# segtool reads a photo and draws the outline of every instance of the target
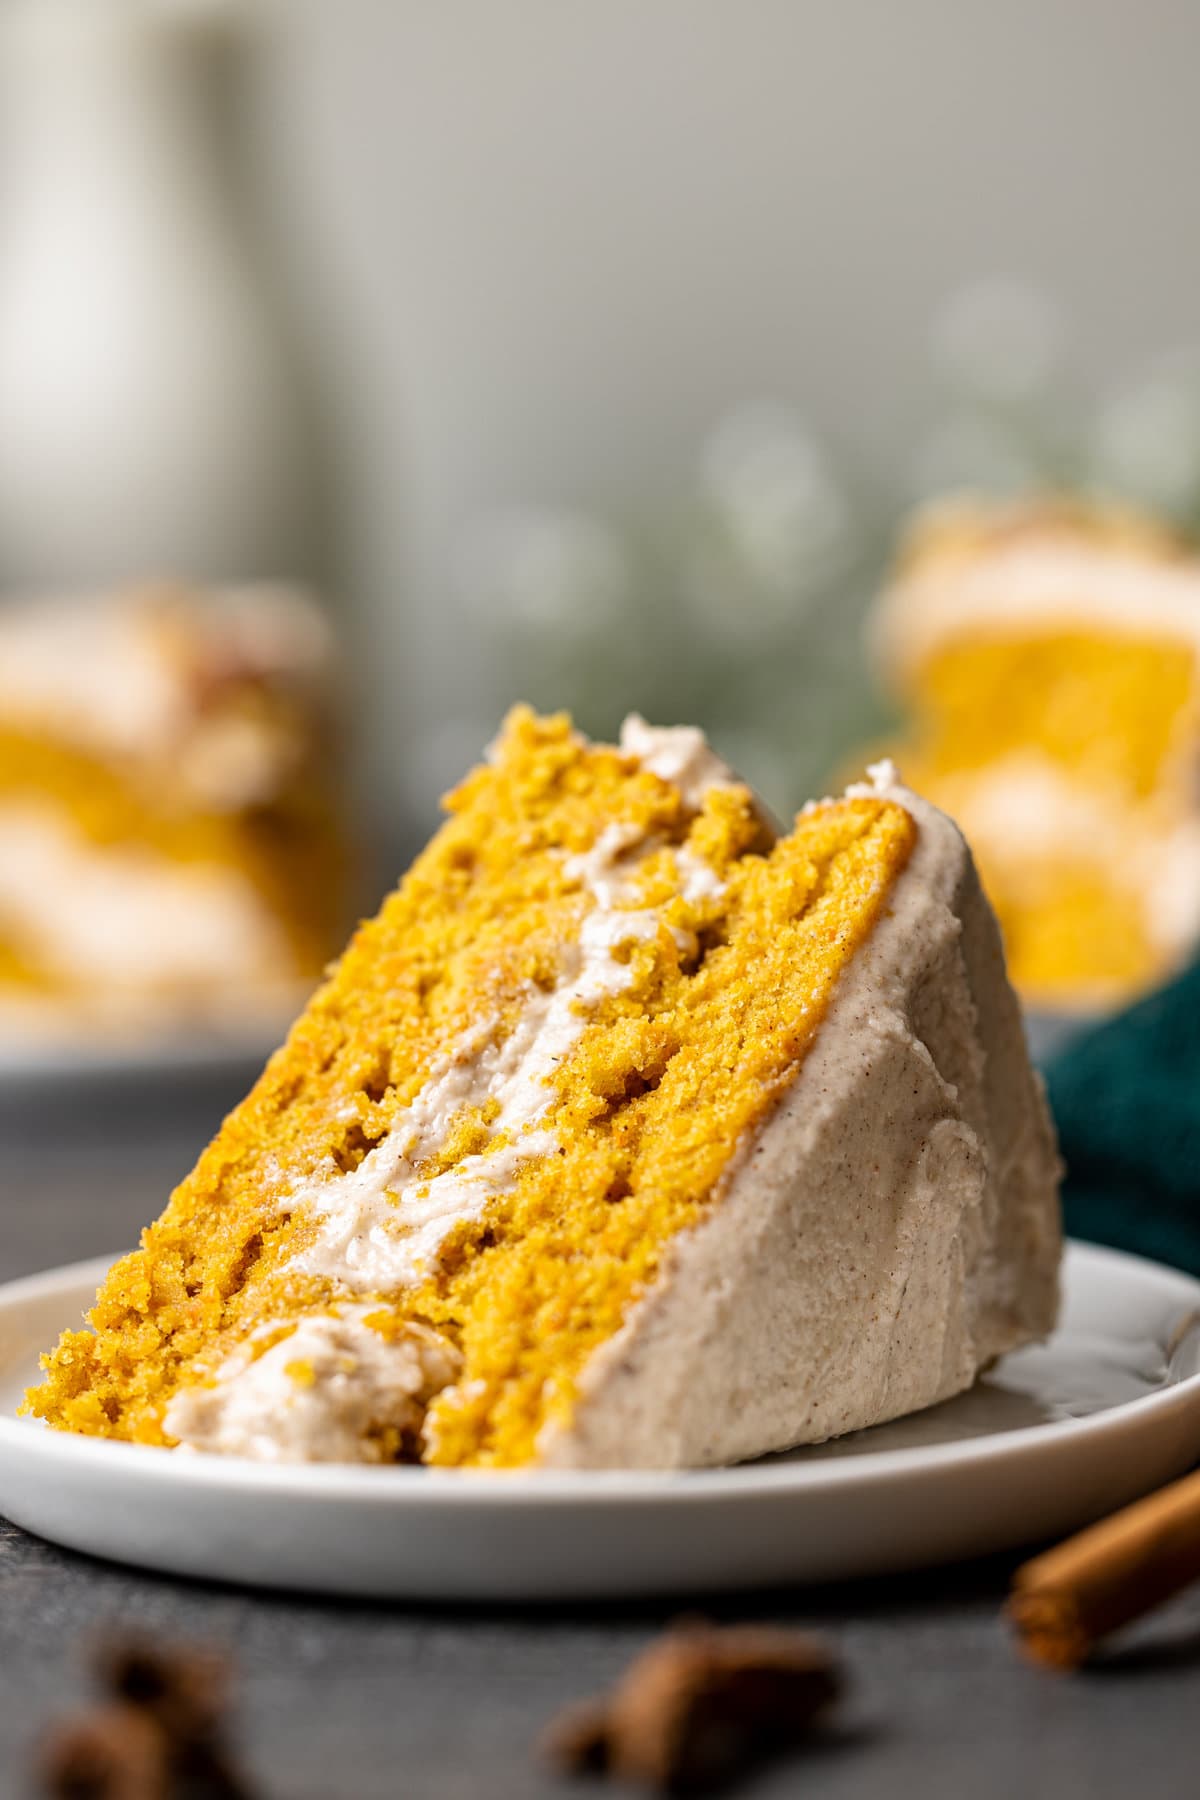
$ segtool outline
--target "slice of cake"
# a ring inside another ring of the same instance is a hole
[[[1052,1328],[1060,1247],[1054,1143],[989,910],[956,827],[880,770],[874,784],[807,809],[782,837],[693,729],[655,731],[630,719],[619,749],[589,744],[565,720],[514,712],[492,754],[449,799],[450,818],[341,963],[135,1252],[110,1272],[86,1330],[66,1333],[27,1405],[58,1428],[275,1459],[416,1459],[439,1465],[676,1466],[718,1464],[856,1429],[934,1403],[964,1388],[996,1357]]]
[[[985,886],[1001,920],[1012,978],[1028,1000],[1042,1005],[1091,1008],[1116,1003],[1176,969],[1200,944],[1200,563],[1150,520],[1054,501],[1008,507],[965,502],[937,507],[917,523],[872,627],[882,677],[911,717],[910,740],[898,751],[910,780],[960,822],[978,857]]]
[[[208,592],[159,587],[63,600],[31,601],[0,608],[0,1038],[151,1032],[198,1017],[216,1022],[290,1015],[335,949],[345,927],[347,854],[339,818],[331,637],[316,607],[295,592],[268,587]]]

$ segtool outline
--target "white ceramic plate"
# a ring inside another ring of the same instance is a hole
[[[670,1475],[641,1473],[472,1475],[399,1468],[268,1465],[83,1439],[10,1418],[23,1386],[36,1375],[36,1357],[89,1303],[105,1264],[81,1264],[0,1288],[0,1510],[31,1531],[73,1548],[178,1574],[357,1595],[466,1600],[621,1596],[787,1583],[864,1575],[980,1554],[1065,1532],[1183,1471],[1200,1452],[1200,1282],[1114,1251],[1072,1245],[1066,1261],[1064,1321],[1050,1344],[1009,1357],[970,1394],[920,1415],[827,1445],[728,1470]]]

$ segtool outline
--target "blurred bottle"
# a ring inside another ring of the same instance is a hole
[[[303,405],[284,331],[228,175],[228,139],[215,104],[221,61],[237,53],[236,24],[230,13],[176,12],[139,0],[11,0],[0,18],[0,588],[117,581],[157,571],[214,579],[309,573],[312,553],[311,471]]]

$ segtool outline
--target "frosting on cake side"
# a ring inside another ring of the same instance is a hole
[[[811,1052],[775,1115],[744,1145],[709,1216],[674,1245],[665,1277],[587,1369],[573,1421],[546,1429],[539,1445],[541,1461],[558,1467],[717,1465],[857,1430],[936,1403],[964,1389],[1000,1354],[1051,1332],[1057,1313],[1061,1237],[1056,1146],[1039,1079],[1031,1068],[995,922],[962,837],[947,817],[899,785],[885,764],[870,790],[904,805],[919,825],[918,846],[894,885],[886,915],[847,968]]]

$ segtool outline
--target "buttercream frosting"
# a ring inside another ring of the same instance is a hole
[[[423,1420],[426,1401],[456,1378],[461,1361],[457,1351],[441,1334],[413,1322],[385,1335],[370,1324],[369,1308],[343,1306],[333,1313],[308,1316],[291,1325],[266,1323],[219,1368],[212,1383],[180,1389],[168,1406],[164,1427],[184,1448],[279,1462],[380,1460],[378,1432],[388,1428],[414,1440]],[[263,1338],[276,1339],[262,1350]]]
[[[806,1060],[767,1125],[741,1146],[703,1222],[674,1241],[659,1281],[587,1367],[572,1418],[547,1424],[538,1447],[542,1464],[564,1467],[681,1467],[727,1463],[857,1430],[936,1403],[967,1387],[998,1355],[1049,1333],[1056,1319],[1061,1242],[1055,1140],[1038,1078],[1031,1068],[995,922],[961,835],[945,816],[900,785],[884,764],[866,788],[907,808],[919,827],[917,847],[890,894],[886,913],[844,972]]]

